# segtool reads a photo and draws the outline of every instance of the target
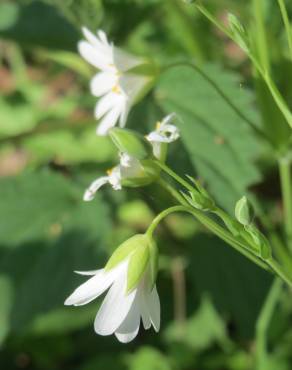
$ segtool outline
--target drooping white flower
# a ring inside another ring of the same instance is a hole
[[[150,254],[151,254],[149,241],[144,239],[148,237],[144,235],[136,235],[120,246],[113,255],[104,269],[94,271],[82,272],[76,272],[82,275],[92,275],[92,277],[76,289],[65,301],[65,305],[72,305],[76,306],[85,305],[101,295],[107,290],[109,290],[95,318],[94,327],[96,333],[104,336],[115,334],[119,341],[125,343],[129,342],[137,336],[140,326],[141,319],[146,330],[153,326],[157,333],[160,328],[160,302],[156,287],[150,272],[154,268],[150,268],[153,259],[158,257],[152,253],[153,258],[151,259]],[[140,259],[141,265],[134,268],[134,277],[129,276],[131,268],[131,259],[142,252],[144,258]],[[135,282],[129,287],[129,280]],[[140,270],[137,276],[138,267]]]
[[[100,122],[97,131],[97,135],[106,135],[109,129],[113,127],[118,123],[122,127],[124,127],[130,109],[135,99],[148,81],[149,77],[133,74],[130,70],[144,63],[143,60],[132,56],[117,48],[109,42],[106,35],[102,30],[98,30],[96,36],[85,27],[82,28],[85,39],[79,42],[78,46],[79,52],[86,61],[95,67],[100,70],[92,79],[90,85],[91,93],[96,97],[100,98],[95,107],[95,116]]]
[[[164,118],[161,122],[157,122],[155,130],[149,133],[145,138],[152,144],[153,148],[153,153],[155,157],[160,158],[161,146],[163,143],[167,144],[173,142],[178,139],[180,135],[178,127],[172,123],[177,114],[171,113]]]

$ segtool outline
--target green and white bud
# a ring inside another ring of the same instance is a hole
[[[245,197],[247,196],[243,196],[236,204],[235,209],[235,216],[238,221],[243,225],[246,226],[250,224],[251,223],[250,210],[247,198]]]

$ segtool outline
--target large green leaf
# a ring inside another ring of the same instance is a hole
[[[52,226],[62,221],[67,214],[71,212],[79,201],[81,195],[64,177],[45,171],[41,173],[27,173],[15,178],[5,178],[0,180],[0,190],[2,199],[0,205],[0,244],[5,245],[14,245],[32,239],[36,239],[45,235],[49,236]]]
[[[189,154],[192,163],[201,178],[206,181],[210,190],[221,204],[230,209],[234,206],[235,201],[245,193],[248,187],[260,179],[260,174],[253,162],[259,154],[259,144],[248,124],[227,102],[213,85],[194,69],[186,66],[172,68],[162,76],[156,91],[157,101],[166,112],[176,112],[179,117],[179,126],[181,130],[182,140]],[[238,76],[226,72],[222,69],[215,65],[204,65],[203,70],[206,75],[216,83],[232,103],[239,110],[250,120],[257,122],[257,117],[251,105],[252,98],[249,92],[241,88]]]

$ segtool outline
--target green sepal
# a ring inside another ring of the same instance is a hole
[[[250,211],[247,198],[244,196],[236,203],[235,210],[235,216],[238,221],[243,225],[245,226],[249,225],[251,221],[250,212]]]
[[[266,260],[270,259],[272,255],[271,248],[270,244],[266,237],[253,225],[247,225],[249,226],[245,226],[245,229],[249,234],[251,236],[254,243],[257,247],[259,251],[259,254],[262,259]]]
[[[121,262],[125,259],[138,247],[142,245],[143,246],[147,245],[148,241],[145,240],[145,238],[144,234],[137,234],[124,242],[116,249],[108,261],[105,267],[106,271],[110,270],[115,267]]]
[[[233,236],[237,237],[242,234],[242,233],[244,230],[243,226],[236,220],[231,217],[226,213],[223,211],[221,211],[219,215],[218,213],[219,216],[222,220],[227,228],[232,234]]]
[[[132,130],[115,127],[110,130],[109,133],[110,137],[115,145],[121,153],[126,153],[135,158],[139,160],[145,159],[152,156],[152,147],[150,143],[140,134]]]
[[[149,246],[149,252],[150,256],[149,260],[150,278],[150,282],[151,290],[152,290],[155,284],[157,276],[158,270],[158,250],[156,242],[152,239],[151,240]]]
[[[144,235],[143,243],[138,246],[132,254],[129,261],[127,277],[127,292],[129,292],[137,286],[146,270],[148,263],[149,263],[150,251],[149,245],[150,241],[148,236]]]

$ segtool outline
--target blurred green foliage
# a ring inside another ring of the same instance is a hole
[[[145,134],[165,114],[176,111],[180,118],[181,140],[170,147],[169,162],[182,176],[186,173],[199,177],[219,204],[231,212],[236,200],[249,192],[262,200],[265,212],[271,214],[277,228],[282,222],[281,213],[270,204],[278,204],[280,198],[273,151],[286,136],[285,128],[275,137],[268,118],[278,119],[279,113],[261,86],[253,85],[252,72],[244,54],[217,31],[191,7],[178,0],[86,0],[6,1],[0,3],[0,267],[0,369],[60,370],[122,369],[137,370],[250,370],[255,369],[255,324],[272,278],[253,265],[185,216],[177,215],[168,218],[158,231],[157,236],[161,257],[158,285],[162,306],[162,329],[159,335],[152,332],[140,333],[138,339],[125,347],[112,338],[97,337],[93,330],[93,322],[99,303],[95,302],[85,307],[73,308],[63,307],[64,298],[85,279],[73,275],[73,270],[89,270],[101,267],[112,250],[128,236],[144,231],[154,215],[173,201],[156,185],[129,191],[114,192],[107,188],[91,203],[82,202],[82,193],[90,182],[115,163],[117,154],[109,139],[95,136],[96,122],[93,117],[94,98],[89,95],[88,82],[94,72],[77,54],[76,43],[81,37],[80,26],[85,25],[94,30],[102,27],[116,44],[138,55],[150,56],[163,67],[178,62],[194,62],[201,70],[194,70],[186,65],[165,69],[153,90],[130,113],[128,126]],[[291,82],[292,66],[287,56],[282,24],[275,0],[265,0],[266,18],[270,40],[271,65],[281,89],[288,99],[292,96]],[[290,370],[292,358],[291,297],[287,291],[282,297],[277,319],[272,322],[268,342],[271,347],[270,365],[273,370]],[[253,21],[251,1],[209,0],[206,5],[224,22],[228,10],[236,13],[248,27]],[[273,140],[272,147],[253,130],[253,126],[266,129],[266,134]],[[185,296],[186,307],[180,307],[175,287]],[[185,261],[179,269],[175,263],[177,259]]]

